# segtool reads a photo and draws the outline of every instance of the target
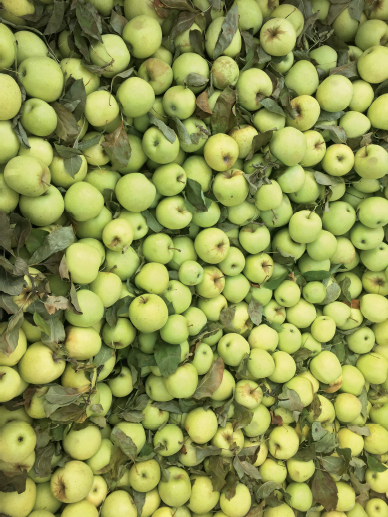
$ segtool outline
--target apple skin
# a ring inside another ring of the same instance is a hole
[[[192,486],[192,492],[187,506],[194,514],[205,514],[213,509],[219,501],[220,496],[220,492],[214,491],[210,477],[193,475],[190,477],[194,482]]]
[[[128,117],[138,117],[144,115],[149,111],[150,111],[155,100],[155,95],[152,86],[144,80],[137,77],[131,77],[125,80],[120,86],[117,92],[117,97],[123,108],[123,114]]]
[[[388,47],[377,45],[369,48],[357,59],[357,67],[360,78],[369,83],[374,84],[382,83],[384,81],[388,78],[388,74],[386,66],[388,62]]]
[[[122,38],[120,36],[111,34],[106,34],[102,36],[102,42],[95,42],[90,48],[89,53],[92,63],[101,67],[105,67],[101,76],[110,78],[126,69],[130,60],[130,54],[126,45]]]
[[[101,517],[111,517],[114,515],[125,515],[128,517],[136,517],[137,513],[135,505],[132,498],[129,493],[124,490],[116,490],[108,495],[105,500],[102,506],[101,511]]]
[[[161,95],[171,86],[173,79],[173,72],[169,63],[166,62],[159,57],[156,57],[155,52],[152,57],[143,62],[140,66],[138,72],[138,76],[149,83],[152,87],[154,89],[155,95]]]
[[[257,111],[261,106],[259,99],[263,96],[270,96],[273,90],[273,86],[270,77],[263,71],[252,67],[251,69],[241,72],[237,84],[237,88],[239,103],[246,109],[250,111]]]
[[[145,332],[147,333],[156,331],[163,327],[167,321],[168,317],[168,311],[165,302],[157,294],[146,294],[134,299],[129,308],[129,317],[133,325],[141,332]]]
[[[93,472],[87,464],[81,461],[74,460],[68,462],[65,466],[56,470],[51,477],[50,484],[53,495],[59,500],[66,503],[74,503],[80,501],[86,497],[90,490],[93,484]]]
[[[0,101],[0,120],[3,121],[12,119],[19,112],[22,102],[21,92],[16,82],[13,78],[8,75],[0,73],[0,88],[2,92],[2,97]]]
[[[82,78],[87,96],[98,89],[100,85],[100,77],[96,74],[92,72],[82,65],[82,60],[77,58],[76,56],[72,56],[62,60],[60,63],[60,65],[66,82],[70,76],[77,80]]]
[[[142,145],[144,153],[158,164],[167,164],[173,162],[178,156],[180,147],[178,138],[176,138],[172,144],[157,127],[150,127],[144,134],[142,140]]]
[[[201,231],[196,237],[194,243],[195,250],[201,259],[211,264],[217,264],[223,261],[228,254],[230,246],[229,239],[223,231],[216,228],[209,228]]]
[[[63,91],[64,80],[61,68],[55,61],[47,57],[29,57],[22,62],[18,68],[19,77],[22,84],[26,90],[28,95],[42,100],[48,102],[52,102],[58,99]]]
[[[31,223],[37,226],[47,226],[57,221],[64,211],[64,201],[62,195],[58,189],[52,185],[50,185],[47,191],[39,197],[21,196],[19,202],[19,207],[21,212],[24,217],[31,221]]]
[[[8,162],[4,170],[4,177],[5,181],[10,188],[22,195],[34,197],[39,196],[45,193],[49,187],[50,177],[50,172],[47,166],[43,164],[40,160],[32,156],[16,156]]]
[[[232,498],[228,499],[224,493],[221,494],[220,501],[221,510],[229,517],[242,517],[247,514],[251,506],[251,496],[248,487],[242,483],[238,483],[236,487],[236,493]]]
[[[121,205],[130,212],[141,212],[148,209],[151,205],[154,199],[156,192],[156,188],[144,174],[138,173],[133,173],[131,174],[127,174],[118,181],[115,191],[117,198]]]
[[[131,45],[131,54],[138,59],[144,59],[150,57],[160,46],[162,42],[162,30],[159,23],[148,15],[139,15],[130,19],[123,29],[122,37],[127,44]]]
[[[274,17],[266,22],[262,27],[260,33],[260,42],[265,52],[272,56],[283,56],[291,52],[295,45],[297,35],[291,22],[284,18]]]
[[[49,52],[47,47],[43,40],[39,36],[27,30],[25,31],[21,31],[15,32],[14,38],[17,43],[16,48],[17,63],[19,64],[27,58],[36,56],[49,57]]]
[[[285,165],[290,166],[296,165],[303,159],[307,146],[306,138],[298,129],[291,127],[286,127],[281,129],[274,134],[270,142],[270,150],[273,155]]]
[[[338,359],[336,355],[329,351],[324,351],[314,357],[310,363],[310,370],[314,377],[316,378],[321,382],[326,384],[330,384],[332,383],[341,376],[342,372],[341,366]]]
[[[68,247],[66,251],[66,257],[68,268],[74,282],[82,284],[90,284],[97,276],[101,260],[99,252],[90,245],[81,243],[74,243]]]
[[[68,322],[74,326],[87,327],[93,326],[102,319],[104,311],[103,303],[96,294],[88,290],[82,289],[77,292],[78,302],[82,312],[82,314],[76,314],[68,310],[65,313],[65,317]]]
[[[16,491],[12,492],[6,492],[2,493],[1,510],[5,515],[5,511],[11,517],[31,515],[36,499],[37,487],[32,479],[28,477],[26,479],[26,487],[24,491],[19,494]]]
[[[168,481],[160,480],[158,487],[159,494],[163,502],[168,505],[178,507],[184,504],[189,500],[191,493],[191,484],[189,476],[185,470],[178,467],[173,466],[166,469],[169,473]]]
[[[351,101],[353,93],[353,86],[349,79],[343,76],[337,75],[331,75],[322,82],[319,86],[316,93],[316,98],[322,109],[331,112],[335,112],[340,111],[348,107]]]

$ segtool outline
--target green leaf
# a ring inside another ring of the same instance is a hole
[[[110,25],[115,32],[116,32],[121,36],[124,28],[128,21],[127,19],[114,9],[111,11],[110,24]]]
[[[109,347],[104,344],[103,343],[99,351],[96,355],[93,360],[93,364],[97,367],[102,366],[112,357],[115,355],[115,350]]]
[[[22,473],[16,475],[8,476],[4,471],[0,471],[0,484],[2,492],[16,492],[20,494],[26,491],[27,470],[23,470]]]
[[[221,383],[223,378],[224,367],[224,363],[221,357],[220,357],[213,362],[209,370],[199,383],[195,392],[192,397],[197,400],[208,397],[212,396]]]
[[[148,112],[148,116],[151,124],[154,125],[160,130],[170,143],[174,143],[177,137],[176,133],[162,121],[152,114],[152,112]]]
[[[96,8],[91,3],[87,2],[76,2],[76,14],[78,22],[81,27],[83,32],[88,35],[92,38],[102,42],[101,33],[102,35],[102,21],[100,16]]]
[[[328,304],[333,302],[337,299],[340,294],[341,290],[339,285],[338,284],[334,282],[334,283],[327,287],[325,298],[322,303],[322,305]]]
[[[55,446],[52,442],[43,447],[37,447],[35,451],[34,475],[38,477],[47,477],[51,475],[52,471],[51,464],[55,451]]]
[[[188,87],[201,87],[206,85],[209,81],[210,80],[201,75],[197,73],[189,73],[183,80],[184,84]]]
[[[56,135],[60,138],[65,142],[70,143],[75,141],[78,135],[79,131],[77,120],[72,112],[66,107],[58,102],[54,102],[52,105],[56,113],[57,117],[57,125],[55,131]]]
[[[332,138],[335,143],[339,143],[346,144],[347,140],[347,136],[345,131],[342,127],[338,126],[324,125],[316,125],[314,129],[323,131],[327,131],[331,134]]]
[[[232,109],[237,100],[237,93],[229,86],[225,88],[219,96],[213,109],[213,113],[211,119],[212,134],[221,133],[228,133],[229,129],[234,125],[234,116],[232,113]]]
[[[266,98],[260,101],[260,105],[267,109],[269,111],[280,115],[284,117],[286,117],[286,113],[284,111],[276,102],[276,101],[270,98]]]
[[[16,277],[12,274],[11,274],[2,267],[0,265],[0,291],[10,295],[17,295],[21,293],[26,283],[23,276]]]
[[[379,461],[377,459],[370,455],[368,455],[367,458],[367,464],[369,469],[375,472],[385,472],[387,469],[388,468]]]
[[[147,225],[152,231],[156,233],[160,233],[164,228],[157,220],[153,213],[148,210],[144,210],[146,211],[141,212],[144,217],[146,220]]]
[[[188,201],[195,207],[196,211],[207,212],[212,202],[211,200],[205,197],[200,183],[188,177],[187,180],[185,191],[186,196]]]
[[[154,350],[154,354],[156,363],[159,368],[161,373],[163,377],[167,377],[173,374],[177,369],[180,362],[181,354],[181,350],[180,346],[175,345],[171,345],[160,340],[155,343]]]
[[[50,335],[50,327],[47,321],[43,319],[41,315],[39,313],[35,312],[34,311],[33,318],[35,324],[41,331],[42,332],[48,335]]]
[[[65,9],[67,6],[66,2],[59,0],[54,0],[53,9],[50,18],[44,31],[44,35],[49,35],[54,34],[60,31],[64,18]]]
[[[256,492],[256,498],[259,500],[268,498],[275,490],[281,490],[283,486],[276,482],[272,481],[269,481],[262,484]]]
[[[50,256],[55,253],[61,251],[65,249],[73,243],[75,239],[75,235],[71,226],[67,227],[60,227],[49,234],[45,238],[43,243],[33,254],[29,260],[28,264],[32,265],[34,264],[38,264],[43,261]]]
[[[238,6],[236,3],[229,11],[224,19],[222,24],[220,33],[214,49],[213,55],[213,59],[217,59],[226,49],[231,43],[235,35],[239,29],[238,28],[239,17],[238,12]]]
[[[10,220],[8,215],[3,212],[0,212],[0,245],[6,250],[13,254],[12,249],[12,244],[13,232],[10,225]]]
[[[138,492],[132,488],[133,503],[135,504],[137,512],[138,517],[141,517],[146,498],[146,493],[144,492]]]
[[[75,117],[76,121],[80,120],[83,114],[86,103],[86,93],[84,84],[83,79],[79,79],[75,80],[71,75],[66,82],[66,92],[64,96],[61,100],[61,104],[71,111]]]
[[[33,254],[37,249],[41,247],[44,241],[48,234],[48,232],[44,230],[33,228],[30,233],[26,241],[26,247],[29,253]]]
[[[132,439],[123,432],[120,428],[114,427],[111,433],[111,437],[113,437],[124,454],[132,460],[137,456],[137,448]]]
[[[278,405],[287,409],[292,412],[297,411],[295,412],[301,413],[303,409],[303,404],[298,393],[295,391],[289,388],[285,385],[283,385],[282,392],[279,396],[279,401]]]

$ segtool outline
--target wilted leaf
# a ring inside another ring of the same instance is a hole
[[[35,476],[40,477],[46,477],[50,476],[52,471],[51,468],[51,462],[55,452],[55,446],[52,442],[44,447],[36,449],[36,454],[34,466],[34,472]]]
[[[131,147],[129,142],[127,133],[125,131],[123,121],[116,129],[116,130],[111,133],[104,135],[104,142],[101,143],[101,146],[109,157],[111,161],[113,166],[118,168],[127,166],[128,163],[131,156]]]
[[[229,11],[224,19],[222,24],[220,33],[214,49],[213,55],[213,59],[217,59],[226,49],[231,43],[236,33],[239,29],[238,28],[239,15],[238,14],[238,6],[236,3]]]
[[[279,406],[287,409],[292,412],[297,411],[295,412],[301,413],[303,409],[303,404],[298,393],[295,391],[289,388],[285,385],[283,385],[282,393],[279,396]]]
[[[118,33],[121,36],[123,30],[128,21],[125,17],[120,14],[114,9],[111,11],[110,24],[110,25],[114,31]]]
[[[141,517],[146,498],[146,493],[144,492],[137,492],[136,490],[132,489],[132,491],[133,501],[136,507],[138,517]]]
[[[112,431],[111,436],[115,438],[116,441],[123,453],[132,460],[136,457],[137,453],[137,448],[132,439],[128,436],[118,427],[114,427]]]
[[[195,392],[193,398],[198,400],[203,398],[210,397],[216,390],[220,385],[222,381],[224,369],[224,362],[220,356],[216,361],[213,362],[209,370],[199,383]]]
[[[260,499],[265,499],[269,497],[275,490],[280,490],[282,489],[282,485],[274,481],[269,481],[262,484],[256,492],[256,498],[262,500]]]
[[[100,16],[96,8],[91,3],[87,2],[77,2],[76,7],[76,13],[77,19],[84,33],[97,40],[102,42],[101,34],[102,32],[102,21]]]
[[[262,321],[263,313],[264,308],[262,304],[256,300],[252,296],[248,306],[248,314],[252,322],[256,325],[260,325]]]
[[[76,118],[73,114],[69,109],[58,102],[54,102],[52,105],[56,113],[57,117],[57,126],[55,130],[56,135],[60,138],[65,142],[69,143],[74,142],[78,135],[79,131]]]
[[[318,503],[322,505],[328,512],[333,511],[336,509],[338,502],[338,490],[336,485],[329,473],[323,471],[317,468],[313,477],[311,488],[313,496],[313,500]]]
[[[189,73],[184,79],[183,81],[186,86],[191,87],[201,87],[206,85],[209,81],[207,78],[197,73]]]
[[[221,133],[228,133],[229,129],[233,126],[233,121],[234,117],[232,113],[232,108],[236,102],[237,98],[236,90],[232,90],[228,85],[219,96],[213,109],[213,113],[211,119],[212,134]]]
[[[8,215],[3,212],[0,212],[0,245],[6,250],[13,254],[12,249],[12,242],[13,232],[10,226],[10,221]]]
[[[57,252],[65,249],[73,243],[75,239],[74,233],[72,227],[60,227],[49,234],[45,238],[43,243],[41,247],[36,250],[31,257],[27,263],[31,265],[40,263],[53,254]]]
[[[19,474],[10,476],[8,476],[4,471],[0,470],[0,482],[1,492],[16,492],[19,494],[23,493],[26,489],[27,470],[25,470]]]
[[[320,124],[316,125],[314,129],[323,131],[327,131],[331,134],[332,140],[336,143],[346,144],[347,140],[347,136],[345,131],[341,126],[319,125]]]
[[[7,270],[0,266],[0,291],[10,295],[17,295],[21,293],[26,283],[23,276],[16,277],[12,274],[7,271]]]

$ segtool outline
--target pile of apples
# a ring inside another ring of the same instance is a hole
[[[321,517],[388,517],[388,0],[239,0],[1,0],[0,13],[0,514],[10,517]]]

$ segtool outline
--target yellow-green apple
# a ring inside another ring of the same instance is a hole
[[[233,167],[239,155],[239,148],[237,142],[231,137],[227,135],[219,133],[212,136],[208,139],[204,147],[204,157],[208,165],[213,169],[220,172],[224,172]]]
[[[262,27],[260,33],[260,42],[265,52],[272,56],[284,56],[293,50],[296,42],[296,32],[292,23],[285,18],[275,17],[266,22]]]
[[[237,84],[237,88],[239,103],[246,109],[250,111],[257,111],[261,106],[260,101],[264,98],[269,96],[272,94],[273,86],[270,77],[263,71],[252,67],[251,69],[241,72]]]
[[[47,102],[52,102],[57,100],[61,95],[64,83],[64,77],[60,66],[52,58],[38,56],[36,57],[28,57],[18,66],[18,76],[21,83],[29,96],[37,98]]]
[[[129,317],[134,326],[141,332],[153,332],[163,327],[167,321],[168,317],[168,312],[167,307],[162,298],[155,294],[150,294],[148,293],[134,299],[129,308]]]

